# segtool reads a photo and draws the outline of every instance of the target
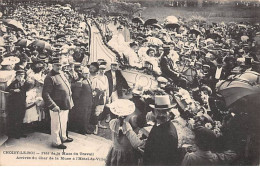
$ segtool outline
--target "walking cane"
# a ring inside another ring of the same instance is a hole
[[[59,134],[61,142],[63,145],[62,132],[61,122],[60,115],[60,111],[56,112],[58,113],[59,122],[60,126],[60,130]],[[63,151],[64,153],[64,148]]]

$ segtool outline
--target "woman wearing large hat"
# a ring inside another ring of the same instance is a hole
[[[176,106],[176,104],[172,104],[169,95],[156,95],[155,98],[155,104],[149,106],[154,109],[153,110],[156,122],[155,123],[149,134],[145,147],[143,161],[144,159],[144,165],[153,166],[167,166],[178,165],[180,161],[179,158],[177,150],[178,146],[178,137],[176,129],[174,125],[170,120],[169,114],[169,110],[174,107]]]
[[[106,164],[108,166],[133,166],[138,164],[138,160],[135,151],[137,148],[144,145],[144,141],[140,140],[137,136],[135,132],[133,130],[129,119],[131,114],[135,111],[135,107],[134,103],[129,100],[123,99],[118,99],[110,104],[109,107],[112,113],[117,116],[117,118],[110,121],[109,125],[112,133],[112,138],[113,144],[109,152],[107,157]]]
[[[198,127],[194,129],[197,151],[195,152],[190,152],[192,153],[187,152],[182,162],[183,167],[184,166],[219,166],[228,165],[232,164],[236,159],[237,161],[237,155],[234,151],[230,150],[225,151],[220,153],[216,153],[210,152],[215,149],[214,148],[216,141],[216,137],[215,133],[211,130],[205,127]]]

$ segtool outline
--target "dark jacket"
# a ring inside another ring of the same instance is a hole
[[[72,108],[74,106],[72,98],[72,94],[70,85],[68,81],[65,76],[62,77],[60,73],[54,72],[56,71],[51,70],[49,74],[46,77],[44,83],[43,89],[42,96],[47,107],[51,110],[55,107],[57,106],[62,110],[68,110]]]
[[[158,126],[154,125],[152,129],[146,142],[144,153],[143,161],[145,166],[167,166],[178,165],[179,160],[178,151],[178,137],[176,129],[174,125],[170,121],[165,123]]]
[[[83,108],[87,108],[92,106],[93,98],[91,85],[89,80],[85,80],[76,82],[75,83],[72,88],[72,95],[75,106],[76,107]]]
[[[163,56],[160,61],[160,66],[162,74],[164,77],[173,79],[173,80],[177,78],[177,73],[178,72],[174,71],[174,64],[172,60],[173,59],[168,58],[168,56]]]
[[[131,87],[129,87],[127,82],[123,76],[120,70],[116,70],[115,72],[116,80],[116,90],[119,97],[123,96],[122,95],[122,91],[123,87],[124,89],[128,89]],[[106,77],[107,75],[109,86],[109,95],[110,97],[113,91],[113,82],[111,70],[107,71],[105,73]]]
[[[26,93],[24,85],[25,85],[25,81],[24,83],[19,82],[16,80],[15,80],[7,87],[6,91],[10,93],[8,97],[7,108],[9,115],[13,114],[17,114],[15,116],[18,118],[23,119],[24,117],[26,105]],[[20,92],[14,92],[15,89],[20,89]]]

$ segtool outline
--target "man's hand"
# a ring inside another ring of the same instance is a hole
[[[57,106],[53,108],[52,111],[56,112],[60,112],[60,108]]]

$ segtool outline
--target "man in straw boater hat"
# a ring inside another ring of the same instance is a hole
[[[144,165],[151,166],[167,166],[178,165],[180,160],[177,152],[178,144],[178,137],[176,129],[174,125],[170,120],[169,110],[174,107],[176,106],[176,104],[172,104],[169,95],[156,95],[155,98],[155,104],[149,106],[154,109],[153,110],[156,122],[150,132],[145,146],[143,159]]]
[[[73,141],[73,139],[66,136],[66,131],[69,111],[74,105],[72,98],[72,94],[70,84],[62,71],[62,68],[63,64],[60,58],[54,58],[51,62],[53,68],[52,69],[45,79],[43,89],[42,96],[46,105],[49,109],[50,110],[51,124],[51,138],[53,147],[60,149],[66,149],[66,146],[62,143],[71,142]]]

